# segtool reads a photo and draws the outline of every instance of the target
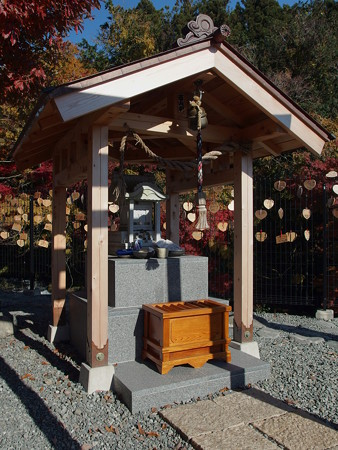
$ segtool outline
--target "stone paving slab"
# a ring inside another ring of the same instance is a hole
[[[278,337],[279,337],[280,333],[279,331],[271,328],[270,328],[265,327],[258,330],[257,333],[258,336],[263,338],[274,339]]]
[[[294,334],[290,336],[294,341],[305,345],[316,344],[320,344],[325,342],[324,338],[320,337],[310,336],[305,336],[297,334]]]
[[[264,433],[275,441],[289,449],[296,450],[322,450],[331,449],[338,445],[338,431],[329,427],[314,417],[302,411],[297,411],[260,421],[253,422],[254,427]]]
[[[211,450],[268,450],[280,449],[280,447],[273,442],[266,438],[258,431],[247,425],[242,425],[233,427],[220,431],[203,434],[192,438],[191,443],[196,449]]]
[[[256,389],[252,389],[242,392],[236,392],[211,400],[202,401],[192,404],[183,405],[170,409],[161,411],[161,415],[176,428],[180,430],[186,438],[190,439],[206,433],[225,430],[235,426],[246,425],[255,421],[284,414],[292,410],[287,405]]]

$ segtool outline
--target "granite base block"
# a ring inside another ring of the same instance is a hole
[[[232,363],[228,363],[218,360],[209,361],[202,368],[194,369],[188,366],[181,366],[175,367],[166,375],[159,374],[154,365],[147,360],[143,363],[135,361],[123,363],[116,366],[113,382],[113,389],[132,412],[146,411],[154,407],[159,408],[167,404],[189,400],[195,397],[203,397],[211,393],[216,392],[225,387],[232,389],[244,386],[268,378],[270,371],[269,364],[242,352],[231,348]]]
[[[142,259],[122,259],[110,257],[108,261],[108,272],[109,306],[120,308],[131,307],[140,307],[145,304],[173,301],[186,301],[207,298],[208,294],[208,258],[204,257],[188,256],[183,256],[179,257],[162,259],[158,258]]]

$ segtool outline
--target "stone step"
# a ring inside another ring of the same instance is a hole
[[[192,398],[203,397],[209,394],[217,392],[225,387],[233,389],[251,384],[269,377],[270,371],[269,364],[238,350],[231,349],[232,363],[216,360],[210,361],[201,368],[195,369],[187,365],[174,367],[168,374],[164,375],[159,374],[154,364],[149,361],[140,362],[134,361],[116,364],[113,382],[113,389],[127,406],[132,413],[149,410],[153,407],[159,408],[177,402],[187,401]]]

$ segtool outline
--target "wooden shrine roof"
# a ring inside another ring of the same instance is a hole
[[[188,128],[187,112],[197,79],[202,80],[202,105],[207,113],[208,125],[202,132],[204,152],[220,148],[231,153],[231,143],[250,143],[254,158],[280,154],[304,147],[316,155],[320,155],[325,142],[334,137],[303,110],[225,41],[216,43],[212,35],[158,55],[115,68],[51,89],[43,94],[19,138],[14,150],[14,157],[20,169],[28,168],[51,158],[70,146],[85,146],[88,128],[93,125],[106,125],[109,129],[110,156],[118,161],[121,138],[129,128],[135,131],[155,154],[169,160],[192,161],[196,155],[196,132]],[[144,163],[153,161],[140,147],[134,147],[125,152],[125,161]],[[184,108],[180,111],[179,101]]]

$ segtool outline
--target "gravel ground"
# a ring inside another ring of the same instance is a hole
[[[45,338],[49,316],[50,296],[28,297],[18,295],[4,296],[0,291],[1,309],[4,314],[11,313],[16,327],[15,335],[0,339],[0,449],[77,449],[88,450],[92,448],[109,449],[193,449],[175,430],[162,420],[156,410],[132,415],[126,407],[110,392],[87,395],[77,381],[80,362],[67,345],[54,347]],[[263,313],[255,316],[255,334],[260,348],[261,358],[270,362],[272,374],[269,380],[258,383],[258,387],[274,396],[300,408],[311,412],[332,423],[338,423],[336,382],[338,325],[337,319],[327,322],[305,317]],[[303,342],[300,335],[312,338],[313,343]]]

